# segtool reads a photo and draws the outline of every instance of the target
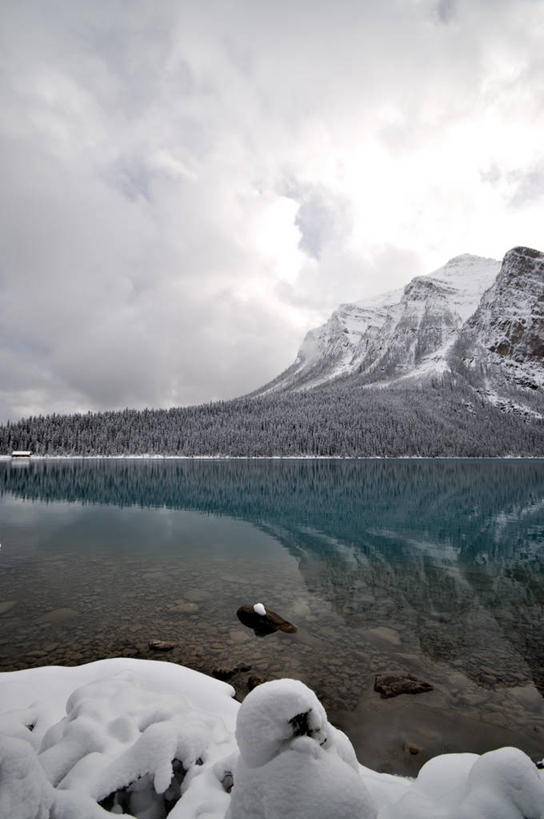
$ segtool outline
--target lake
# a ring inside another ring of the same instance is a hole
[[[74,460],[0,462],[0,671],[49,664],[75,665],[109,656],[136,656],[180,662],[207,672],[239,669],[230,680],[242,697],[250,676],[268,679],[293,675],[310,685],[322,700],[332,721],[349,733],[362,763],[380,770],[414,773],[429,756],[445,751],[481,751],[513,743],[537,759],[544,755],[544,461],[540,460],[230,460]],[[261,602],[297,626],[297,632],[258,637],[236,619],[238,606]],[[373,689],[375,675],[382,672],[410,673],[434,686],[431,692],[384,699]],[[147,642],[158,639],[177,643],[167,655],[151,652]]]

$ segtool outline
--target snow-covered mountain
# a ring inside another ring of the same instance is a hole
[[[390,386],[400,382],[425,384],[432,380],[463,376],[483,397],[500,404],[502,394],[515,388],[534,393],[544,382],[544,253],[519,247],[507,252],[503,262],[466,254],[453,258],[443,267],[430,274],[416,277],[404,288],[364,302],[341,305],[322,326],[310,331],[305,338],[294,363],[277,378],[257,392],[261,395],[277,392],[308,390],[347,377],[363,385]]]
[[[506,389],[537,393],[544,386],[544,253],[518,246],[505,255],[500,272],[493,286],[485,292],[476,311],[463,326],[456,348],[461,364],[470,370],[475,370],[483,391],[492,402],[497,403],[497,396]]]

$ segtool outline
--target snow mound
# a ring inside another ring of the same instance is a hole
[[[360,774],[354,751],[347,737],[328,723],[325,710],[313,692],[302,683],[294,680],[278,680],[263,684],[252,691],[243,702],[238,715],[236,733],[240,757],[234,776],[234,786],[228,816],[232,819],[321,819],[354,819],[375,819],[377,810]]]
[[[379,813],[379,819],[544,819],[544,779],[533,762],[521,751],[515,748],[502,748],[479,756],[472,754],[449,754],[437,757],[424,765],[413,785],[400,800]]]
[[[117,658],[75,668],[48,667],[0,674],[0,819],[102,819],[114,813],[140,819],[323,819],[544,819],[544,774],[524,753],[514,748],[504,748],[484,754],[447,754],[426,762],[415,781],[376,772],[359,765],[349,739],[328,722],[325,710],[313,692],[301,682],[287,679],[264,683],[249,694],[241,706],[234,700],[231,686],[172,663]]]
[[[165,663],[128,660],[124,661],[105,661],[84,667],[87,673],[76,675],[86,681],[67,696],[64,717],[47,727],[39,744],[29,721],[40,708],[35,705],[0,715],[0,816],[12,819],[92,819],[122,812],[141,819],[161,819],[166,816],[190,818],[201,814],[202,804],[206,806],[206,816],[217,819],[224,816],[229,798],[222,781],[235,749],[233,734],[237,706],[232,700],[233,688],[194,672]],[[0,675],[6,678],[32,674],[37,680],[39,670]],[[202,689],[208,691],[207,708],[202,708]],[[7,699],[14,699],[13,687],[7,686]]]

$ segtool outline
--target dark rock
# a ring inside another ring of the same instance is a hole
[[[427,692],[433,690],[433,686],[429,683],[420,680],[410,674],[376,674],[374,685],[374,690],[380,693],[382,698],[389,698],[397,696],[401,694],[415,694]]]
[[[153,640],[148,643],[149,649],[156,651],[169,651],[175,648],[177,644],[176,643],[162,640]]]
[[[404,745],[404,750],[412,755],[416,755],[422,752],[425,749],[421,746],[407,741]]]
[[[247,684],[247,688],[249,692],[266,681],[266,679],[258,676],[259,675],[251,675],[248,679]]]
[[[231,669],[220,669],[222,668],[212,670],[212,676],[217,679],[224,681],[228,681],[233,678],[237,674],[243,672],[249,671],[252,667],[249,665],[239,665]]]
[[[139,648],[135,645],[129,644],[121,649],[119,652],[119,656],[124,657],[136,657],[141,656],[141,652]]]
[[[266,608],[264,615],[255,611],[254,606],[248,605],[240,607],[237,611],[238,619],[246,626],[253,629],[256,636],[265,636],[280,630],[287,633],[293,633],[297,631],[297,627],[283,619],[280,615]]]
[[[221,783],[225,791],[230,794],[232,789],[234,780],[233,779],[233,775],[231,771],[225,771],[223,778],[221,781]]]

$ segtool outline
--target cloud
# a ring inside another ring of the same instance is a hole
[[[440,22],[446,24],[450,22],[453,18],[455,14],[456,8],[456,0],[438,0],[436,11],[438,18]]]
[[[544,164],[540,167],[535,167],[517,172],[512,172],[509,176],[509,180],[515,189],[510,199],[510,203],[512,207],[516,208],[535,203],[544,197]]]
[[[321,185],[301,183],[291,179],[285,186],[285,195],[298,204],[294,222],[300,233],[299,247],[309,256],[315,260],[319,260],[325,248],[332,243],[344,243],[351,233],[351,221],[349,203],[347,199],[327,189]]]
[[[539,34],[544,5],[526,0],[477,1],[393,0],[380,4],[350,0],[265,4],[238,0],[228,5],[212,0],[197,4],[55,0],[45,8],[38,0],[23,0],[6,8],[0,38],[5,69],[0,88],[3,114],[0,132],[3,222],[0,279],[0,416],[4,418],[34,412],[184,404],[243,394],[270,379],[292,360],[305,331],[340,303],[394,287],[464,251],[499,256],[516,243],[539,243],[543,117],[539,102],[544,67]]]

